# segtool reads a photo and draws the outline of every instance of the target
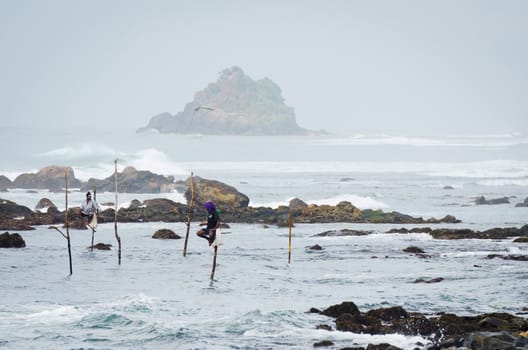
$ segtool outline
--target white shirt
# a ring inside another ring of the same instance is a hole
[[[100,210],[100,208],[97,202],[96,202],[92,199],[91,199],[87,202],[86,200],[82,202],[80,208],[81,208],[81,212],[86,215],[92,215],[94,212],[94,210]]]

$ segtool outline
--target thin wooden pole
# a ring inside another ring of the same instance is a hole
[[[213,280],[214,278],[215,271],[216,267],[217,254],[218,246],[215,246],[214,249],[214,253],[213,264],[212,268],[211,275],[210,279]],[[219,234],[218,232],[217,234]]]
[[[191,184],[190,183],[191,191],[191,198],[188,207],[187,225],[186,234],[184,245],[183,256],[186,257],[188,241],[189,237],[190,225],[192,218],[193,206],[195,198],[194,183],[193,177],[193,173],[191,172],[190,180]]]
[[[91,250],[93,253],[94,241],[94,235],[95,231],[93,227],[90,224],[91,231],[92,229],[91,246]],[[94,182],[93,193],[93,200],[95,203],[96,199],[96,186]],[[93,215],[96,215],[95,210],[97,209],[93,208],[94,212]]]
[[[290,207],[289,216],[289,225],[288,244],[288,264],[290,264],[291,260],[291,249],[292,231],[292,227],[293,221],[292,216],[292,210]]]
[[[115,207],[114,224],[115,236],[118,243],[118,265],[122,264],[121,263],[121,240],[119,235],[118,234],[117,224],[118,206],[118,190],[117,169],[117,160],[116,158],[114,162],[115,164]]]
[[[70,275],[72,275],[72,264],[71,247],[69,231],[69,227],[68,206],[68,180],[67,171],[65,171],[65,216],[66,232],[66,236],[68,249],[69,259]]]

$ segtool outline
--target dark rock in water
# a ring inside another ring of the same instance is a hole
[[[181,239],[181,237],[169,229],[160,229],[153,234],[152,238],[155,239]]]
[[[26,246],[25,242],[21,236],[17,233],[9,234],[9,232],[5,232],[2,234],[0,234],[0,248],[21,248]]]
[[[369,311],[365,313],[359,311],[352,302],[345,302],[328,308],[321,313],[336,319],[336,330],[358,333],[383,335],[396,333],[411,336],[419,335],[428,338],[434,345],[429,349],[440,349],[468,347],[472,349],[505,349],[524,348],[528,342],[528,339],[522,337],[520,332],[528,329],[528,319],[504,313],[495,313],[472,316],[460,316],[444,313],[437,315],[426,315],[415,312],[408,312],[401,307],[383,308]],[[387,344],[384,348],[388,348],[392,345]]]
[[[205,179],[197,176],[193,177],[194,182],[195,200],[195,205],[202,209],[204,202],[211,201],[219,208],[246,208],[249,203],[249,199],[246,195],[241,193],[233,187],[218,181]],[[186,180],[188,187],[184,195],[188,202],[191,200],[190,177]]]
[[[293,198],[295,199],[290,200],[289,204],[289,208],[296,210],[302,209],[308,207],[308,204],[298,198]]]
[[[41,199],[40,199],[35,208],[35,210],[40,210],[45,209],[49,210],[49,208],[52,208],[57,209],[56,205],[50,200],[47,198],[43,198]]]
[[[335,344],[331,341],[327,340],[323,340],[318,342],[317,342],[312,345],[315,347],[325,347],[334,345]]]
[[[528,255],[507,255],[493,254],[489,254],[486,259],[502,258],[500,259],[507,260],[524,261],[528,261]]]
[[[296,124],[294,109],[286,105],[280,89],[274,82],[267,78],[255,81],[250,78],[238,67],[232,67],[221,72],[220,76],[216,82],[210,84],[203,90],[196,93],[192,102],[186,104],[183,111],[174,115],[163,113],[151,118],[147,126],[137,130],[141,132],[155,130],[161,133],[172,133],[185,134],[194,133],[207,134],[254,135],[269,135],[308,134],[309,132]]]
[[[528,225],[524,225],[523,227],[519,228],[512,227],[510,228],[494,228],[484,231],[475,231],[468,229],[435,229],[430,232],[431,236],[436,239],[506,239],[510,237],[521,236],[528,236]]]
[[[112,245],[110,244],[100,243],[96,243],[93,248],[99,250],[111,250]],[[88,247],[88,249],[91,249],[91,247]]]
[[[440,282],[444,280],[444,278],[438,277],[437,278],[433,278],[428,280],[420,279],[422,278],[416,279],[414,283],[436,283]]]
[[[308,248],[311,250],[315,250],[320,251],[324,249],[320,246],[321,245],[316,244]]]
[[[454,190],[454,187],[449,185],[445,186],[442,188],[445,190]]]
[[[528,207],[528,196],[523,202],[519,203],[516,204],[515,207]]]
[[[348,229],[342,229],[340,230],[332,230],[319,233],[312,236],[313,237],[332,237],[351,236],[362,236],[367,235],[373,233],[373,231],[363,231]]]
[[[155,174],[146,170],[137,170],[133,167],[130,166],[125,168],[122,172],[117,174],[117,179],[120,192],[129,193],[165,193],[170,192],[175,189],[174,177],[170,176],[166,177],[162,175]],[[113,174],[102,180],[90,178],[87,182],[82,184],[81,191],[91,191],[95,185],[97,190],[111,192],[115,191],[115,175]]]
[[[324,315],[335,318],[343,314],[359,315],[361,313],[360,312],[357,306],[352,302],[345,301],[340,304],[337,304],[329,307],[321,312]]]
[[[32,173],[27,173],[19,175],[12,183],[12,187],[30,189],[47,189],[51,191],[59,191],[65,188],[65,173],[67,173],[69,186],[72,187],[81,187],[81,181],[75,178],[74,172],[72,168],[68,167],[51,165],[41,169],[36,174]]]
[[[329,325],[325,324],[321,324],[316,326],[316,329],[320,329],[329,331],[333,331],[332,327]]]
[[[516,239],[512,242],[517,243],[528,243],[528,237],[521,237]]]
[[[508,197],[504,197],[487,200],[484,196],[479,196],[475,201],[476,204],[479,205],[490,205],[505,204],[509,204],[510,202]]]
[[[404,350],[400,348],[387,343],[381,343],[379,344],[368,344],[366,350]]]
[[[30,213],[32,213],[32,210],[24,206],[19,205],[13,202],[8,200],[0,199],[0,215],[10,218],[18,217],[22,217]]]
[[[411,233],[429,233],[433,230],[429,227],[417,227],[410,229],[410,230],[406,228],[392,229],[386,232],[389,233],[398,233],[402,234]]]
[[[410,246],[402,250],[405,251],[403,252],[418,254],[424,254],[425,252],[424,250],[418,247],[414,246]]]

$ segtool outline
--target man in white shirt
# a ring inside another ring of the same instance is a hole
[[[89,223],[92,219],[94,214],[98,214],[100,210],[100,207],[96,201],[91,199],[91,193],[87,191],[86,196],[86,201],[81,202],[80,211],[81,215],[83,218],[88,218]]]

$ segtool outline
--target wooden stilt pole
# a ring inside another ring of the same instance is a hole
[[[69,227],[68,206],[68,180],[67,171],[65,171],[65,216],[66,232],[66,236],[68,249],[69,259],[70,275],[72,275],[72,264],[71,247],[69,231]]]
[[[291,249],[292,231],[292,227],[293,223],[292,216],[292,210],[290,207],[289,216],[289,225],[288,244],[288,264],[290,264],[291,260]]]
[[[122,264],[121,263],[121,240],[119,235],[118,234],[117,224],[118,206],[118,190],[117,169],[117,160],[116,158],[114,162],[115,164],[115,207],[114,224],[115,236],[118,243],[118,265]]]
[[[65,217],[66,235],[58,228],[55,226],[50,226],[49,229],[54,229],[58,231],[67,241],[68,253],[69,257],[69,261],[70,277],[73,273],[72,266],[71,245],[70,241],[69,228],[68,207],[68,183],[67,172],[65,172],[65,195],[66,199],[65,204]]]
[[[191,172],[190,182],[191,192],[191,198],[188,207],[187,225],[186,234],[184,245],[183,256],[186,257],[187,248],[188,242],[189,237],[190,225],[192,219],[193,203],[194,205],[195,195],[194,186],[193,173]]]
[[[92,229],[91,246],[91,250],[93,253],[94,241],[94,235],[95,231],[93,227],[92,228],[90,224],[91,231]],[[96,186],[94,182],[93,195],[93,200],[95,203],[96,199]],[[96,209],[94,207],[94,214],[92,215],[96,215],[95,212]]]
[[[218,246],[215,246],[214,249],[214,253],[213,264],[212,268],[211,275],[210,279],[213,280],[214,278],[215,271],[216,267],[216,263],[217,255]],[[217,234],[219,234],[218,232]]]

